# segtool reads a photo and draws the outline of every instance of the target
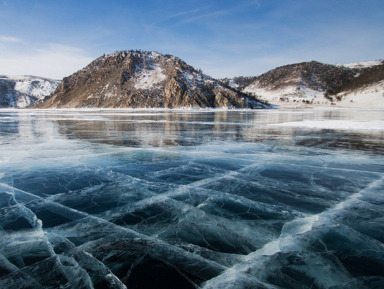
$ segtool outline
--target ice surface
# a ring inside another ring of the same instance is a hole
[[[384,276],[384,160],[383,111],[377,110],[332,110],[285,111],[213,110],[0,110],[0,288],[295,288],[383,288]]]

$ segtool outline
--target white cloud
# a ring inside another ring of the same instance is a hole
[[[2,35],[0,35],[0,42],[11,43],[19,43],[23,42],[23,40],[19,38],[6,36]]]
[[[13,51],[0,46],[0,53],[0,74],[11,75],[33,75],[56,79],[60,79],[73,73],[82,68],[91,62],[94,59],[88,55],[81,49],[75,47],[52,43],[43,47],[39,47],[32,49],[28,49]]]

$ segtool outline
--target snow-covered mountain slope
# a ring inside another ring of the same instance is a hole
[[[253,78],[237,78],[226,80],[227,83],[246,93],[254,95],[261,99],[278,106],[285,107],[326,106],[332,105],[341,106],[370,107],[384,107],[384,91],[382,85],[384,78],[384,61],[375,61],[355,63],[343,65],[330,65],[313,61],[279,67],[261,75],[256,77],[250,82],[242,81]]]
[[[226,107],[241,108],[245,107],[264,108],[269,107],[253,97],[228,86],[196,70],[177,57],[162,54],[155,52],[129,51],[121,51],[105,56],[99,57],[86,67],[64,79],[51,97],[43,102],[36,103],[35,107],[48,108],[78,108],[83,107],[116,108],[124,107],[137,108],[147,108],[210,107]]]
[[[384,108],[384,80],[382,80],[369,85],[367,85],[357,89],[345,91],[338,93],[335,97],[337,100],[337,105],[345,107],[363,107]]]
[[[56,88],[61,81],[39,77],[33,76],[6,76],[0,75],[0,107],[13,107],[24,108],[34,103],[35,101],[43,99],[51,94]]]

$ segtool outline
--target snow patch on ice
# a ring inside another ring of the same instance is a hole
[[[326,129],[347,130],[380,130],[384,131],[384,121],[380,120],[374,121],[360,121],[338,120],[321,120],[315,121],[317,120],[303,120],[305,121],[291,122],[280,123],[274,124],[270,124],[270,126],[294,127],[312,128],[321,129]]]
[[[268,243],[262,248],[257,251],[257,254],[261,256],[262,255],[266,256],[270,256],[280,252],[280,239],[276,239]],[[251,253],[250,255],[253,257],[253,256]]]
[[[311,231],[315,225],[315,223],[319,221],[319,215],[314,215],[303,218],[300,218],[288,223],[284,226],[282,231],[281,238],[282,238],[293,235],[303,234]]]

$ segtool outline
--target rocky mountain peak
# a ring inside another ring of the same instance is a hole
[[[107,55],[101,56],[84,68],[70,76],[65,78],[56,90],[52,97],[37,105],[37,107],[55,107],[59,108],[90,107],[118,108],[123,107],[141,108],[150,107],[166,108],[189,107],[247,107],[267,107],[266,105],[247,95],[224,85],[220,82],[202,73],[175,56],[145,51],[120,51]]]

